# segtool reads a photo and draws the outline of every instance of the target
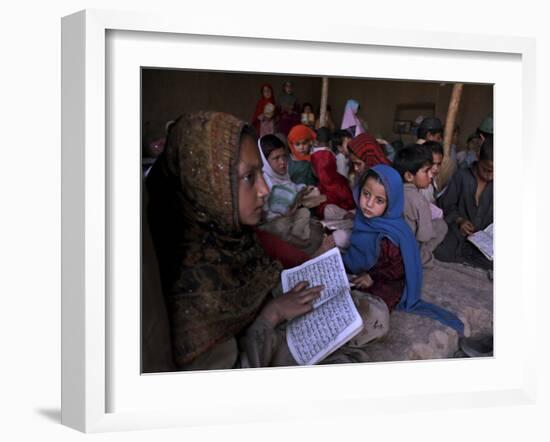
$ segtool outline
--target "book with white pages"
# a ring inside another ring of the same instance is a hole
[[[359,333],[363,327],[363,321],[355,306],[352,298],[348,279],[339,249],[334,248],[317,257],[312,259],[295,268],[284,270],[281,275],[283,292],[287,292],[302,281],[308,281],[310,287],[320,285],[324,286],[320,297],[314,302],[313,310],[290,321],[287,326],[287,342],[291,353],[299,365],[312,365],[322,360],[339,348]]]
[[[493,261],[493,223],[492,223],[483,230],[478,231],[473,234],[468,236],[467,239],[479,249],[487,259]]]

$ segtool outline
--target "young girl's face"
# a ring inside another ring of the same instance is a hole
[[[285,149],[281,147],[272,151],[269,155],[267,159],[269,164],[273,170],[277,173],[281,175],[285,175],[287,171],[288,163],[288,157]]]
[[[303,113],[312,113],[312,109],[311,106],[307,105],[305,107],[304,105]]]
[[[243,137],[240,148],[238,165],[236,170],[238,183],[238,206],[239,220],[241,224],[253,226],[258,224],[261,220],[264,203],[269,191],[262,174],[262,166],[260,157],[256,143],[251,137]]]
[[[350,153],[349,157],[356,175],[359,176],[363,174],[366,170],[366,163],[360,159],[360,158],[355,155]]]
[[[373,177],[369,177],[366,181],[361,190],[359,204],[361,211],[366,218],[375,218],[383,215],[387,207],[387,201],[386,192],[384,186]]]
[[[268,86],[264,86],[262,92],[265,99],[267,99],[271,98],[272,95],[271,90]]]
[[[301,139],[303,140],[298,140],[294,143],[294,147],[299,154],[305,155],[309,154],[310,149],[312,142],[312,140],[308,139]]]

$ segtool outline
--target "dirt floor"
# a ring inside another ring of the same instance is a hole
[[[455,313],[465,323],[465,336],[477,337],[493,333],[493,283],[487,271],[460,264],[436,261],[434,268],[424,271],[423,299],[445,308]],[[370,361],[394,361],[448,358],[453,357],[459,348],[458,344],[459,336],[454,330],[432,319],[394,310],[391,315],[389,334],[383,338],[368,345],[368,353]]]

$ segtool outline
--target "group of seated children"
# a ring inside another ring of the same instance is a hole
[[[390,310],[400,308],[436,318],[460,331],[464,325],[451,313],[420,300],[423,269],[434,267],[434,258],[443,261],[464,263],[486,269],[492,269],[492,262],[467,241],[467,236],[493,223],[493,162],[492,133],[486,133],[476,161],[465,167],[457,167],[453,177],[443,186],[437,186],[436,179],[445,154],[441,145],[443,129],[438,119],[431,118],[424,126],[430,128],[417,143],[408,145],[392,153],[393,161],[388,158],[387,150],[362,127],[347,127],[332,132],[324,126],[316,130],[300,123],[290,128],[286,141],[283,134],[261,136],[258,145],[263,162],[263,174],[270,191],[264,206],[264,222],[257,228],[258,238],[266,253],[288,267],[295,266],[335,246],[340,248],[348,272],[352,274],[355,287],[380,297]]]

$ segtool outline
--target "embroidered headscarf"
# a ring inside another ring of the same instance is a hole
[[[265,107],[268,103],[275,105],[275,102],[272,85],[266,83],[261,86],[260,91],[260,98],[257,102],[256,106],[255,111],[252,118],[252,123],[256,129],[256,131],[259,135],[260,131],[260,122],[258,118],[260,115],[264,113]],[[263,93],[264,87],[268,87],[271,92],[271,98],[265,98]]]
[[[304,161],[310,161],[310,154],[305,155],[301,154],[297,151],[295,147],[295,143],[300,140],[312,140],[312,141],[316,139],[316,135],[315,131],[308,127],[300,124],[293,127],[290,131],[287,138],[289,147],[293,155],[297,160]]]
[[[375,138],[369,134],[365,133],[362,133],[348,142],[348,150],[351,152],[366,164],[367,168],[371,168],[378,164],[383,164],[390,165],[391,163],[384,153],[382,148]]]
[[[356,114],[357,114],[359,107],[359,103],[353,99],[349,99],[346,103],[343,117],[341,127],[341,129],[345,129],[350,131],[354,137],[361,134],[365,132],[365,130],[361,122]]]
[[[251,229],[239,224],[236,168],[238,163],[241,133],[245,124],[231,115],[213,112],[201,112],[183,116],[172,128],[165,150],[150,173],[147,184],[151,196],[149,210],[152,231],[155,242],[171,326],[175,360],[179,366],[183,366],[218,343],[230,338],[246,328],[257,315],[268,293],[278,283],[280,266],[267,258],[258,244]]]
[[[386,237],[400,248],[405,271],[405,287],[397,309],[433,318],[454,329],[462,335],[464,331],[464,325],[454,314],[433,304],[421,300],[421,294],[423,274],[419,248],[415,237],[403,217],[404,199],[403,183],[398,172],[390,166],[384,165],[376,165],[372,169],[380,178],[386,191],[387,207],[385,212],[381,217],[368,218],[364,216],[361,210],[357,210],[352,233],[350,246],[347,252],[343,257],[344,264],[349,271],[357,274],[370,270],[377,262],[382,238]],[[358,208],[361,189],[361,179],[354,190],[354,197]]]

